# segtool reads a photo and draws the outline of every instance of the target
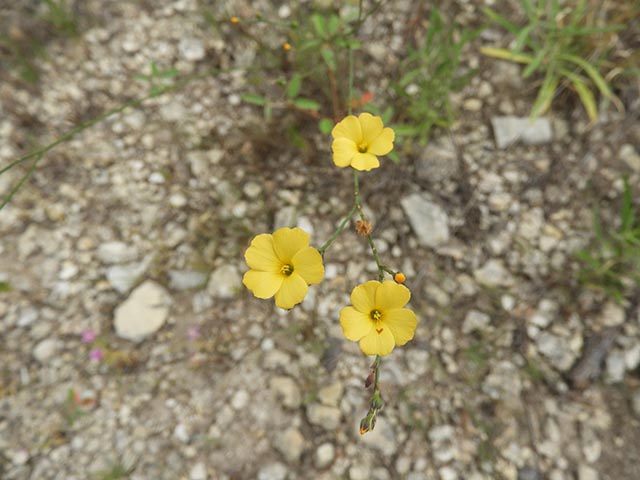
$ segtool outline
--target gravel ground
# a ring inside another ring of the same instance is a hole
[[[160,2],[89,2],[77,2],[83,19],[77,39],[50,39],[37,85],[26,84],[10,72],[0,72],[0,166],[70,130],[75,124],[148,93],[148,85],[134,79],[153,62],[186,74],[217,66],[226,72],[197,80],[91,127],[46,155],[33,176],[0,216],[0,279],[13,287],[0,295],[0,477],[7,480],[30,479],[397,479],[637,480],[640,476],[640,314],[637,296],[622,306],[578,284],[574,251],[591,239],[591,211],[596,204],[613,226],[624,173],[637,194],[640,172],[637,89],[624,114],[611,109],[592,127],[578,105],[568,105],[535,123],[515,144],[509,142],[535,97],[514,66],[480,57],[477,47],[502,34],[488,29],[466,52],[464,64],[480,71],[454,101],[461,119],[424,148],[362,176],[362,197],[372,215],[380,254],[406,273],[419,323],[414,340],[382,361],[381,386],[386,403],[374,431],[360,437],[357,426],[368,405],[363,384],[371,361],[342,336],[337,316],[353,286],[376,276],[366,243],[346,231],[325,254],[326,277],[295,310],[284,312],[242,289],[243,253],[253,235],[289,224],[311,230],[313,244],[323,244],[352,203],[350,172],[331,167],[330,140],[304,119],[298,120],[310,143],[303,154],[289,145],[278,121],[264,126],[260,110],[239,100],[251,88],[250,67],[261,53],[229,23],[211,29],[202,13],[204,7],[218,17],[249,14],[254,6],[275,16],[289,13],[266,2]],[[364,23],[356,82],[384,85],[402,55],[413,2],[398,0]],[[33,28],[26,5],[0,8],[0,15],[26,36]],[[481,16],[479,2],[459,1],[449,6],[457,22],[469,24]],[[0,191],[6,192],[21,173],[16,169],[0,176]],[[281,45],[265,31],[265,42]]]

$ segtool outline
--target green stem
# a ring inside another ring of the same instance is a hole
[[[361,204],[360,194],[359,187],[359,180],[358,171],[354,169],[354,188],[355,206],[357,209],[360,217],[362,221],[367,221],[367,219]],[[378,268],[379,281],[382,282],[384,278],[384,273],[386,269],[381,261],[376,247],[373,238],[371,234],[368,234],[367,237],[368,242]]]
[[[126,103],[118,107],[103,113],[93,119],[79,125],[54,141],[45,146],[22,156],[1,169],[0,170],[0,175],[14,167],[33,158],[36,158],[29,170],[20,180],[15,188],[13,188],[0,205],[0,210],[2,210],[22,185],[31,175],[45,154],[60,144],[72,138],[79,133],[86,129],[91,127],[96,124],[129,108],[135,108],[150,99],[180,88],[192,81],[199,78],[204,78],[212,74],[212,71],[205,74],[191,75],[182,80],[161,89],[152,91],[149,95]]]
[[[326,242],[318,250],[322,256],[326,250],[335,240],[344,229],[356,210],[356,205],[354,205],[350,211],[345,217],[339,226],[336,230]]]

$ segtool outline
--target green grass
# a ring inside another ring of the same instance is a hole
[[[620,210],[620,221],[617,229],[608,229],[603,226],[598,211],[593,212],[593,227],[594,239],[588,247],[577,252],[576,256],[581,262],[581,269],[579,273],[579,280],[584,284],[602,291],[621,302],[640,286],[640,217],[634,205],[632,192],[628,182],[625,178]]]
[[[610,60],[613,51],[611,38],[624,26],[607,24],[596,3],[585,0],[577,0],[574,5],[566,5],[558,0],[519,0],[525,17],[525,22],[515,22],[489,8],[484,9],[486,15],[494,23],[505,29],[514,37],[510,49],[489,47],[482,48],[481,52],[486,55],[526,65],[521,74],[526,79],[537,75],[542,79],[531,113],[532,118],[546,113],[562,88],[569,87],[577,94],[590,119],[594,121],[599,117],[595,92],[620,107],[620,102],[614,95],[607,79],[607,73],[614,70]]]
[[[409,144],[416,140],[421,146],[427,142],[431,131],[434,127],[449,127],[455,119],[455,111],[451,102],[451,93],[459,90],[468,84],[475,71],[471,70],[464,71],[460,67],[461,55],[464,47],[480,33],[481,29],[462,29],[453,25],[445,19],[437,8],[432,8],[423,41],[408,49],[408,55],[399,63],[400,78],[391,84],[391,90],[393,94],[392,103],[380,112],[385,123],[393,121],[395,132],[400,141],[407,139]]]

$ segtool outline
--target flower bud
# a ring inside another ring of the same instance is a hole
[[[401,284],[405,282],[406,281],[406,277],[402,272],[398,272],[394,275],[394,279],[397,283]]]
[[[362,220],[356,221],[356,225],[355,229],[358,235],[365,237],[369,235],[373,230],[373,228],[372,224],[368,221]]]
[[[375,379],[375,372],[372,371],[368,376],[365,381],[365,389],[369,388],[371,386]]]

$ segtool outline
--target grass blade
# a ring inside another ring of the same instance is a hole
[[[533,61],[533,57],[524,54],[516,53],[506,49],[501,48],[487,47],[481,47],[480,52],[485,55],[505,60],[513,61],[519,63],[528,64]]]

